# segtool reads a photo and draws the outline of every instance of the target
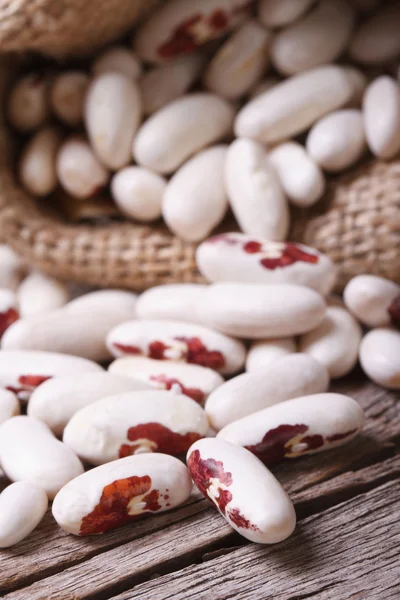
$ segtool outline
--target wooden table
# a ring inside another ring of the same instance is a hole
[[[63,534],[48,514],[37,530],[21,544],[0,554],[0,594],[8,600],[203,600],[379,600],[400,600],[400,455],[396,446],[400,437],[399,397],[367,382],[359,372],[351,377],[334,385],[334,391],[347,392],[359,401],[366,411],[367,421],[364,434],[344,448],[280,465],[274,471],[295,502],[299,522],[294,535],[283,543],[270,547],[251,544],[230,529],[221,516],[200,495],[194,495],[185,506],[96,538],[78,538]]]

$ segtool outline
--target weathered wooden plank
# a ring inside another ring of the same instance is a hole
[[[337,476],[350,471],[354,471],[393,454],[393,441],[398,439],[400,431],[399,407],[395,401],[394,396],[362,379],[336,384],[338,391],[346,391],[358,399],[365,408],[368,417],[366,430],[367,434],[345,448],[282,465],[275,469],[275,473],[289,492],[300,504],[301,514],[308,514],[307,509],[302,506],[302,493],[308,504],[314,497],[317,508],[320,496],[325,507],[337,502],[335,485],[340,487],[342,495],[341,499],[350,497],[353,492],[345,488],[352,483],[350,479],[337,482]],[[139,540],[143,536],[162,529],[207,509],[205,502],[199,501],[197,496],[186,506],[170,513],[158,516],[100,537],[85,539],[67,536],[56,526],[49,513],[39,528],[24,542],[12,549],[0,552],[0,591],[6,592],[27,585],[32,582],[89,559],[93,556],[134,540]],[[322,482],[336,481],[332,487],[321,486]],[[374,482],[379,473],[375,473],[371,481],[371,486],[376,485]]]
[[[235,544],[248,544],[245,540],[236,534],[214,510],[210,509],[165,529],[142,538],[125,544],[40,581],[28,587],[6,596],[7,600],[22,600],[27,597],[31,600],[43,600],[48,593],[53,600],[81,599],[91,595],[104,598],[119,589],[123,590],[132,583],[146,579],[154,572],[162,572],[173,569],[176,562],[181,568],[189,564],[213,548]],[[400,471],[400,455],[388,462],[368,468],[357,474],[359,485],[373,485],[373,475],[381,481],[385,477],[395,477]],[[320,490],[325,503],[334,501],[334,495],[331,491],[339,490],[343,492],[346,486],[345,482],[338,482],[336,486],[330,481],[328,488]],[[307,502],[303,497],[302,504],[302,512],[306,513]]]
[[[307,518],[298,525],[295,535],[278,546],[266,547],[250,545],[237,549],[199,565],[193,565],[177,572],[170,573],[141,584],[112,599],[117,600],[201,600],[212,598],[220,600],[307,600],[394,600],[399,598],[400,564],[398,548],[400,543],[400,528],[398,516],[400,508],[400,482],[391,482],[317,515]]]

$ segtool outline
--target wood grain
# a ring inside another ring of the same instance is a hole
[[[301,522],[293,536],[277,546],[267,547],[249,545],[235,550],[199,565],[193,565],[180,571],[165,575],[137,586],[133,589],[113,598],[113,600],[199,600],[213,598],[220,600],[255,600],[399,600],[400,566],[398,549],[400,544],[400,529],[398,523],[398,516],[400,508],[400,482],[391,482]]]

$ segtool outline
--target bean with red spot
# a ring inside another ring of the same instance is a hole
[[[231,232],[214,236],[203,242],[197,249],[196,260],[200,271],[210,282],[229,282],[266,284],[271,283],[287,283],[303,285],[314,289],[323,295],[328,294],[333,288],[336,277],[336,270],[330,258],[317,250],[307,246],[293,242],[272,242],[259,237],[237,232]]]
[[[67,482],[83,473],[83,466],[73,451],[64,444],[56,439],[51,431],[43,422],[27,416],[16,416],[4,422],[0,427],[0,462],[3,470],[11,481],[27,481],[37,485],[45,490],[51,500]]]
[[[206,439],[196,442],[189,450],[187,456],[187,464],[194,482],[200,491],[217,509],[232,528],[249,540],[258,543],[271,544],[280,542],[290,536],[296,526],[296,517],[294,508],[287,494],[269,470],[265,468],[259,460],[248,451],[219,439]]]
[[[133,40],[135,49],[140,58],[146,61],[158,63],[191,53],[209,41],[222,36],[239,23],[246,14],[245,10],[249,4],[249,0],[190,0],[170,0],[162,5],[157,11],[153,12],[138,30]]]
[[[223,378],[218,373],[211,369],[192,364],[170,361],[155,360],[144,357],[134,356],[116,359],[109,367],[109,372],[111,373],[134,378],[136,380],[141,380],[158,389],[164,389],[173,391],[188,396],[197,402],[203,404],[209,394],[224,382]]]
[[[184,464],[174,457],[158,454],[147,454],[139,456],[132,456],[97,467],[76,478],[70,482],[57,494],[52,507],[53,515],[58,524],[68,533],[80,536],[85,535],[101,534],[126,524],[133,523],[140,517],[162,512],[180,505],[187,500],[191,492],[191,481],[189,473]]]
[[[130,455],[157,452],[178,456],[185,453],[193,442],[205,436],[208,429],[208,421],[202,408],[193,400],[182,394],[172,394],[166,391],[153,390],[145,391],[127,392],[101,399],[75,413],[64,430],[63,441],[80,457],[91,464],[98,465]]]
[[[360,405],[350,397],[341,394],[327,393],[300,397],[272,406],[236,421],[226,426],[218,433],[217,438],[246,448],[256,455],[267,465],[280,462],[285,459],[295,458],[308,454],[312,454],[340,446],[350,441],[362,430],[364,423],[364,414]]]
[[[17,307],[17,299],[15,295],[11,290],[5,289],[0,289],[0,339],[8,328],[16,321],[19,319],[19,311]]]
[[[206,402],[205,410],[212,427],[218,430],[239,419],[268,407],[296,397],[325,392],[329,389],[329,376],[326,368],[312,357],[298,352],[278,359],[263,368],[251,373],[245,373],[231,379],[211,393]]]
[[[199,325],[176,321],[159,319],[161,320],[150,320],[134,321],[123,323],[111,330],[107,337],[107,347],[116,358],[128,355],[140,355],[159,360],[168,360],[185,362],[210,368],[224,374],[231,374],[240,370],[244,364],[246,351],[244,345],[239,341]]]

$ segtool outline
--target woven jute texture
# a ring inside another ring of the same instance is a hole
[[[154,5],[154,0],[1,0],[0,5],[0,52],[20,52],[30,50],[53,56],[58,58],[73,55],[82,55],[106,44],[126,32],[142,12]]]

